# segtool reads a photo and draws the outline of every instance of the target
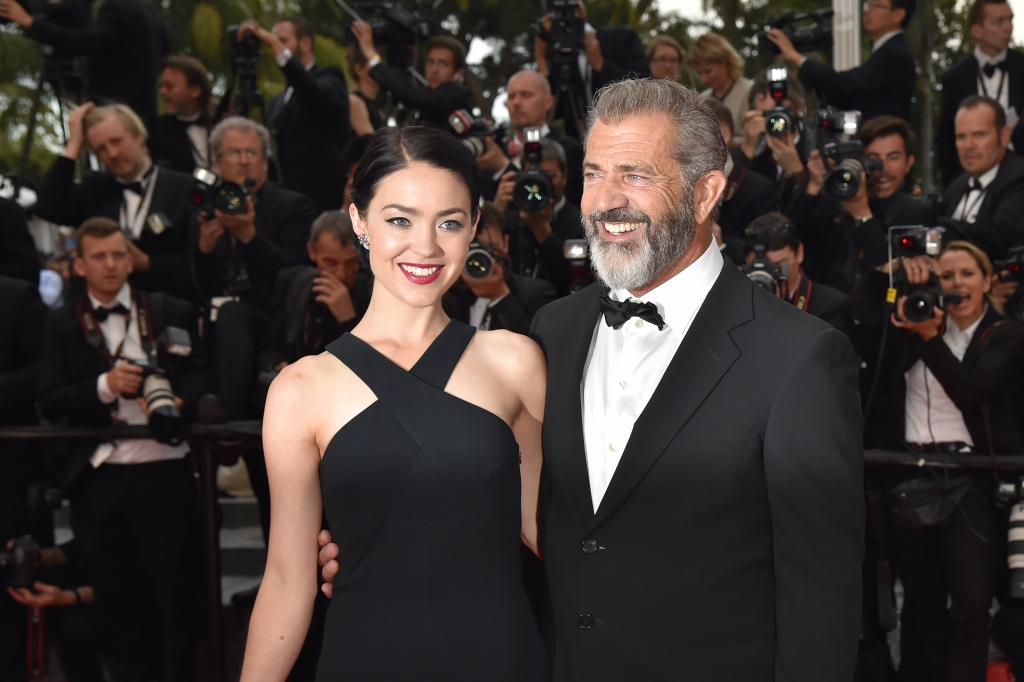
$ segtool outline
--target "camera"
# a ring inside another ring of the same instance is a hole
[[[542,156],[542,150],[541,141],[543,136],[540,128],[532,127],[527,127],[522,130],[523,140],[523,153],[524,169],[517,174],[512,195],[513,202],[520,210],[533,213],[542,211],[550,205],[554,197],[554,191],[551,173],[540,167]]]
[[[191,339],[188,331],[175,327],[167,327],[158,339],[155,347],[147,360],[130,360],[126,361],[143,369],[143,380],[141,389],[137,394],[121,396],[127,399],[142,398],[146,405],[148,416],[148,424],[155,440],[172,445],[180,444],[182,440],[180,436],[185,427],[185,421],[176,403],[172,386],[164,368],[160,364],[158,350],[169,355],[188,356],[192,352]]]
[[[913,290],[908,296],[904,304],[904,316],[909,322],[922,323],[932,318],[934,313],[934,307],[943,310],[949,305],[961,302],[963,296],[957,292],[947,292],[936,286],[924,286]]]
[[[1024,286],[1020,286],[1024,283],[1024,245],[1011,248],[1006,259],[993,262],[994,271],[999,279],[1004,282],[1014,281],[1018,283],[1018,288],[1005,303],[1006,313],[1024,325]]]
[[[767,18],[763,24],[764,32],[758,36],[758,52],[768,62],[781,52],[779,48],[769,40],[766,33],[769,28],[777,28],[783,31],[793,44],[795,49],[800,52],[810,52],[830,50],[833,45],[831,18],[835,13],[831,7],[810,12],[797,14],[790,10],[786,10],[777,18]]]
[[[421,6],[409,7],[401,4],[385,2],[386,3],[361,3],[354,6],[371,27],[374,44],[378,47],[384,47],[387,61],[389,65],[403,70],[411,66],[417,42],[428,39],[440,33],[440,26],[433,17],[431,8]]]
[[[572,279],[569,289],[569,293],[575,293],[586,287],[593,282],[593,274],[589,259],[589,245],[586,239],[568,239],[563,242],[563,254],[569,265],[570,274]]]
[[[766,134],[773,137],[780,138],[796,130],[796,124],[799,117],[792,108],[783,104],[788,95],[788,70],[783,67],[772,67],[767,70],[766,76],[769,86],[769,93],[776,105],[765,115],[766,121]]]
[[[10,549],[0,548],[0,587],[31,588],[35,580],[35,563],[39,553],[40,547],[30,536],[24,536],[14,540]]]
[[[996,487],[994,499],[996,507],[1004,510],[1009,508],[1009,519],[1007,553],[1007,559],[1009,570],[1009,598],[1014,599],[1024,598],[1024,501],[1024,479],[1019,479],[1015,481],[1002,481]]]
[[[494,250],[490,246],[474,241],[470,245],[464,270],[467,276],[476,280],[482,280],[488,278],[494,270],[495,256]]]
[[[223,214],[233,215],[244,214],[247,209],[246,198],[251,197],[255,200],[252,189],[256,182],[247,177],[242,184],[222,180],[215,172],[202,168],[196,168],[193,174],[195,180],[192,197],[193,203],[199,211],[208,216],[212,216],[215,210],[220,210]]]
[[[545,30],[542,19],[530,23],[537,37],[546,42],[553,53],[551,67],[553,72],[558,72],[562,85],[576,84],[582,86],[582,77],[579,70],[578,55],[586,48],[584,43],[586,22],[583,18],[576,16],[576,12],[581,6],[581,0],[547,0],[547,10],[551,17],[551,30]]]
[[[449,115],[448,122],[455,134],[477,159],[485,153],[486,149],[484,138],[491,137],[500,147],[504,148],[507,130],[504,125],[493,126],[487,121],[480,117],[476,117],[466,109],[461,109],[453,112]]]
[[[907,227],[896,227],[890,228],[890,241],[894,255],[903,258],[919,256],[925,256],[937,257],[941,251],[944,228],[937,227],[931,228],[920,226],[911,226]]]
[[[919,323],[932,319],[935,307],[944,310],[949,305],[959,303],[963,296],[957,292],[947,292],[932,283],[911,287],[906,280],[905,270],[901,268],[896,275],[902,289],[907,292],[907,299],[904,304],[904,316],[908,321]],[[922,226],[890,227],[890,256],[894,255],[903,258],[922,256],[936,257],[941,251],[943,228],[929,228]],[[889,301],[894,303],[896,299],[892,297]]]
[[[855,196],[860,188],[861,175],[865,174],[870,184],[871,176],[882,170],[882,161],[866,157],[863,142],[851,139],[860,129],[862,115],[858,110],[844,111],[829,107],[818,111],[814,115],[818,150],[823,160],[828,160],[832,167],[825,176],[824,185],[825,192],[840,200],[847,200]]]
[[[764,244],[755,244],[753,248],[755,256],[751,262],[743,265],[740,269],[753,283],[776,296],[783,296],[786,292],[785,288],[788,284],[788,263],[774,264],[765,255],[766,248]]]
[[[225,30],[228,47],[229,61],[234,72],[241,77],[257,78],[260,69],[261,49],[262,43],[255,34],[248,32],[240,40],[238,34],[241,24],[229,25]]]

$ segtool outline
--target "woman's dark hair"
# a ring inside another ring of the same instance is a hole
[[[481,192],[479,168],[472,153],[453,135],[438,129],[417,126],[402,128],[383,128],[373,133],[355,173],[352,190],[352,200],[360,215],[364,217],[381,181],[392,174],[406,168],[414,163],[421,163],[449,171],[459,178],[470,194],[472,210],[471,220],[475,220],[479,211]]]

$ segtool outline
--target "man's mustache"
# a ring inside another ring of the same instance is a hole
[[[613,223],[624,222],[643,222],[648,229],[651,225],[651,220],[649,216],[635,209],[621,208],[608,211],[593,211],[587,215],[587,221],[590,226],[596,227],[598,222],[609,222]]]

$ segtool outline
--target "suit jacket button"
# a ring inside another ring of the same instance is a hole
[[[588,554],[592,554],[596,552],[598,548],[598,543],[592,539],[587,539],[582,545],[583,551]]]
[[[594,620],[592,616],[588,614],[584,614],[578,617],[578,624],[581,629],[591,629],[594,623]]]

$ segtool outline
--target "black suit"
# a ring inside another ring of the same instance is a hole
[[[198,602],[198,509],[192,468],[186,458],[137,464],[104,464],[95,469],[88,462],[99,443],[95,438],[70,442],[63,474],[64,486],[72,506],[72,528],[89,569],[89,583],[95,587],[97,607],[102,618],[101,648],[117,679],[138,682],[151,679],[153,662],[148,656],[154,636],[148,624],[157,622],[162,650],[158,667],[162,682],[195,680]],[[111,406],[103,404],[97,394],[97,378],[111,366],[87,340],[77,313],[77,298],[50,314],[43,336],[40,357],[39,406],[47,420],[87,427],[111,425]],[[155,337],[169,325],[189,330],[193,343],[193,353],[186,358],[171,355],[160,359],[168,371],[175,394],[184,401],[184,415],[193,416],[198,398],[208,390],[209,381],[198,336],[197,314],[189,303],[158,293],[148,295]]]
[[[721,202],[717,222],[722,228],[727,253],[734,262],[742,262],[744,258],[745,230],[754,219],[778,209],[778,199],[775,186],[771,181],[741,164],[735,163],[732,172],[727,179],[728,183]]]
[[[937,150],[942,181],[948,187],[963,172],[955,144],[955,118],[960,102],[970,96],[980,94],[978,74],[979,64],[976,57],[972,54],[943,73],[942,81],[942,111],[937,136]],[[1014,107],[1018,115],[1024,114],[1024,53],[1008,48],[1004,64],[1009,82],[1008,98],[1010,106]],[[1015,126],[1011,140],[1018,155],[1024,154],[1024,126]]]
[[[196,167],[195,158],[193,154],[193,143],[186,132],[191,124],[205,126],[207,137],[211,128],[201,120],[191,123],[180,120],[176,115],[165,114],[158,117],[152,125],[147,143],[151,155],[154,161],[167,168],[184,173],[192,174]]]
[[[495,304],[486,312],[489,319],[488,330],[506,330],[521,334],[527,334],[534,318],[540,308],[556,299],[555,289],[545,281],[513,274],[511,280],[510,293]],[[442,301],[445,312],[452,318],[470,324],[470,308],[477,299],[466,283],[459,280],[444,296]]]
[[[138,288],[147,291],[177,292],[177,281],[187,261],[189,226],[193,180],[189,175],[159,167],[147,218],[161,213],[167,227],[160,235],[145,226],[140,236],[134,243],[150,257],[150,272],[132,274],[132,281]],[[76,227],[89,218],[100,216],[119,222],[124,191],[123,186],[110,172],[85,171],[80,182],[75,180],[75,161],[59,155],[39,183],[38,201],[33,211],[41,217],[56,223]]]
[[[847,71],[837,72],[831,67],[809,58],[799,67],[798,77],[806,88],[816,90],[831,106],[862,111],[864,121],[882,115],[894,115],[906,121],[910,120],[911,105],[916,79],[916,64],[913,51],[904,33],[899,33],[886,41],[881,47],[874,51],[865,63]]]
[[[289,87],[294,89],[290,97],[285,103],[286,89],[269,103],[267,118],[276,141],[278,158],[284,184],[291,189],[305,194],[311,198],[318,212],[341,209],[347,170],[344,163],[343,150],[349,138],[349,96],[344,74],[335,67],[326,67],[315,64],[308,70],[293,56],[282,69]]]
[[[570,239],[583,239],[584,235],[580,209],[567,201],[556,216],[550,220],[551,233],[542,243],[538,242],[532,231],[521,219],[519,209],[513,206],[506,211],[507,232],[510,238],[509,254],[518,274],[530,277],[539,278],[550,282],[559,296],[568,295],[572,280],[572,275],[569,264],[564,255],[564,241]]]
[[[1024,214],[1024,159],[1007,151],[994,179],[987,187],[974,223],[950,218],[968,189],[969,175],[963,174],[951,183],[945,193],[944,198],[948,214],[939,220],[939,224],[947,229],[942,238],[945,243],[958,238],[971,241],[984,250],[993,261],[1004,258],[1009,248],[1024,240],[1021,219]]]
[[[19,205],[12,200],[0,197],[0,276],[12,277],[24,280],[37,286],[39,281],[39,260],[34,241],[29,231],[25,213]]]
[[[162,57],[170,52],[170,43],[165,25],[155,7],[144,0],[104,0],[93,23],[85,28],[65,28],[37,16],[32,26],[24,32],[27,36],[41,43],[50,45],[67,53],[88,56],[89,94],[101,104],[111,101],[127,104],[149,126],[157,117],[156,85],[160,72],[159,64]]]
[[[575,206],[580,207],[583,190],[583,164],[584,152],[582,144],[575,138],[553,129],[547,134],[547,138],[559,143],[565,151],[567,166],[566,170],[567,178],[564,194],[569,202]]]
[[[775,160],[772,151],[768,148],[766,143],[762,142],[764,148],[751,159],[747,157],[740,146],[734,147],[731,153],[736,165],[747,168],[759,174],[772,183],[775,190],[776,204],[783,209],[790,204],[796,193],[800,183],[796,178],[785,173]],[[801,138],[794,143],[802,163],[806,164],[808,158],[813,149],[813,141],[800,122]]]
[[[473,110],[475,102],[472,92],[462,84],[452,81],[446,82],[433,89],[413,85],[405,72],[382,62],[373,67],[369,73],[384,89],[391,93],[396,101],[418,112],[414,122],[418,125],[422,125],[452,132],[447,118],[455,111],[462,109]]]
[[[547,357],[548,377],[544,435],[545,469],[540,503],[541,542],[550,594],[551,650],[555,680],[747,680],[852,680],[859,629],[863,527],[861,424],[855,359],[847,337],[753,285],[737,269],[726,262],[635,428],[595,515],[589,486],[581,403],[581,380],[600,313],[597,284],[542,309],[532,328]]]

